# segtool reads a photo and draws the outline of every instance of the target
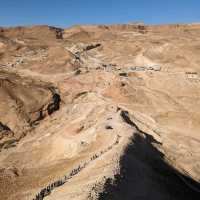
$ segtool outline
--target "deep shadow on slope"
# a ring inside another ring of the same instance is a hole
[[[104,191],[99,195],[99,200],[166,200],[187,200],[191,199],[193,200],[200,199],[200,194],[197,190],[200,188],[200,184],[176,170],[166,162],[164,160],[164,154],[154,147],[155,144],[159,145],[160,143],[155,140],[152,136],[140,131],[138,128],[130,119],[127,112],[124,113],[125,119],[123,116],[122,110],[121,115],[124,119],[124,121],[130,125],[135,127],[138,131],[138,133],[134,134],[131,144],[126,149],[124,154],[121,158],[120,163],[120,175],[115,175],[115,180],[108,179],[104,187]]]

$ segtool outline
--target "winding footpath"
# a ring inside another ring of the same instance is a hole
[[[54,189],[63,185],[71,179],[81,171],[94,161],[108,152],[112,149],[117,145],[118,145],[122,136],[118,135],[114,143],[98,153],[93,155],[89,160],[84,162],[84,163],[79,165],[75,168],[68,174],[65,175],[60,179],[54,182],[49,184],[49,185],[42,189],[40,191],[33,199],[34,200],[42,200],[47,196],[51,194],[51,193]],[[141,131],[137,125],[130,119],[128,111],[121,110],[121,108],[119,108],[121,111],[120,115],[124,121],[126,123],[133,127],[139,132],[141,132]],[[200,193],[200,191],[198,187],[189,181],[184,178],[184,177],[179,175],[176,173],[175,173],[189,188],[196,192]]]
[[[72,171],[68,174],[65,175],[60,179],[52,183],[51,183],[47,186],[40,190],[41,191],[37,193],[33,199],[34,200],[42,200],[47,196],[51,194],[51,193],[54,189],[63,185],[70,179],[71,179],[86,167],[92,162],[97,159],[101,156],[109,151],[114,148],[114,146],[118,145],[120,140],[121,135],[120,137],[118,134],[116,140],[113,144],[109,146],[105,149],[96,154],[95,154],[87,161],[82,164],[78,165],[76,168],[72,169]]]

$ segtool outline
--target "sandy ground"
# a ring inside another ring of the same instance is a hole
[[[200,94],[199,56],[200,50],[200,25],[180,25],[147,26],[127,25],[95,26],[75,26],[65,30],[44,26],[2,29],[0,33],[0,158],[0,200],[17,200],[40,199],[36,195],[41,194],[41,190],[60,180],[64,182],[60,185],[53,187],[50,193],[41,198],[49,200],[107,200],[158,199],[199,199],[200,165],[200,118],[199,114]],[[80,167],[69,179],[63,181],[64,177]]]

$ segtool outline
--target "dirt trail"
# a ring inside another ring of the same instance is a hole
[[[120,141],[120,137],[121,136],[117,135],[116,141],[110,146],[106,149],[105,149],[94,155],[89,159],[91,160],[86,161],[82,164],[81,164],[77,167],[73,169],[72,169],[70,173],[63,176],[64,177],[60,179],[52,183],[51,183],[46,187],[42,189],[41,190],[33,199],[34,200],[41,200],[45,198],[47,196],[51,194],[51,191],[63,185],[70,179],[71,179],[90,164],[100,157],[101,156],[102,156],[109,151],[115,147]]]
[[[115,200],[150,199],[169,200],[190,199],[199,192],[200,168],[200,141],[199,137],[200,123],[200,73],[199,69],[200,25],[195,24],[154,26],[125,24],[123,25],[84,25],[74,26],[65,30],[46,26],[6,28],[1,28],[0,33],[0,146],[2,150],[0,154],[0,198],[7,200],[47,199],[52,200],[87,200],[108,199]]]

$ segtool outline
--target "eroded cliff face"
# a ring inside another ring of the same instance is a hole
[[[199,57],[200,47],[200,25],[167,25],[159,26],[129,25],[87,26],[75,26],[64,30],[46,26],[6,28],[0,28],[0,198],[7,200],[39,199],[58,200],[69,199],[79,200],[94,199],[126,200],[139,199],[199,199],[200,191],[199,187],[200,177],[200,118],[199,114],[200,100],[200,61]]]

